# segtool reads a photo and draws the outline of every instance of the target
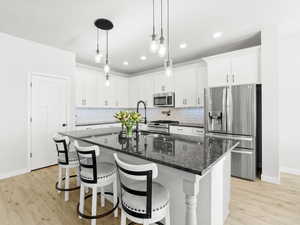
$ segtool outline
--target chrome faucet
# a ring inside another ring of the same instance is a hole
[[[147,124],[147,118],[146,109],[147,111],[146,103],[143,101],[141,100],[137,102],[137,109],[136,110],[139,114],[139,108],[140,104],[143,104],[144,106],[144,123]],[[138,132],[139,128],[139,123],[137,123],[136,129]]]

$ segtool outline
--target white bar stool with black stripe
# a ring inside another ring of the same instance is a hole
[[[114,156],[118,171],[121,193],[121,203],[122,207],[121,218],[121,225],[126,225],[126,220],[127,218],[133,222],[145,225],[156,223],[157,224],[163,224],[159,221],[165,220],[165,225],[170,225],[169,192],[163,185],[153,181],[158,175],[158,170],[157,165],[153,163],[142,165],[135,165],[124,162],[119,159],[115,152]]]
[[[72,149],[71,145],[72,145],[68,137],[57,134],[53,137],[54,143],[55,141],[58,156],[57,161],[58,159],[58,165],[59,171],[58,180],[56,184],[56,188],[58,192],[64,191],[65,195],[65,201],[69,201],[69,192],[72,191],[76,190],[80,188],[80,183],[79,174],[70,176],[70,169],[75,168],[77,168],[77,174],[79,171],[79,161],[76,152],[74,148]],[[70,178],[74,178],[72,177],[77,177],[77,186],[72,188],[68,187],[70,186]],[[64,179],[65,183],[64,188],[62,188],[62,182]],[[65,170],[65,177],[63,177],[63,170]]]
[[[107,162],[103,162],[99,160],[100,150],[98,146],[94,146],[84,147],[79,146],[77,141],[75,141],[74,144],[79,159],[81,187],[80,188],[80,201],[78,205],[78,210],[79,218],[91,219],[91,224],[94,225],[96,224],[96,219],[104,217],[114,212],[114,217],[118,217],[118,210],[119,200],[117,190],[117,172],[115,164]],[[114,205],[112,209],[102,214],[96,215],[97,209],[97,195],[101,193],[101,205],[104,206],[105,195],[113,195],[113,203]],[[92,209],[91,216],[84,214],[84,207],[85,199],[90,198],[88,197],[92,197]],[[113,193],[109,192],[104,192],[104,187],[112,184],[113,188]],[[92,188],[92,194],[85,196],[85,188]],[[98,188],[102,189],[100,193],[98,193]]]

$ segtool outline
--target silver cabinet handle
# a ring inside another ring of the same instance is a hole
[[[229,75],[227,73],[226,78],[226,83],[230,82],[229,81]]]
[[[236,75],[232,74],[232,82],[235,83],[235,76]]]

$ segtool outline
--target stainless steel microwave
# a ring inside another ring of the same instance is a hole
[[[173,92],[170,92],[166,93],[162,93],[154,94],[153,97],[153,102],[154,106],[159,107],[175,107],[175,93]]]

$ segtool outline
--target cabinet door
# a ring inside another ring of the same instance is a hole
[[[174,70],[175,84],[175,101],[176,107],[187,107],[196,106],[197,88],[197,72],[196,67],[194,65],[190,66],[181,68],[176,68],[176,70]]]
[[[146,103],[147,107],[153,107],[153,103],[154,85],[154,77],[149,75],[139,76],[140,95],[140,100],[142,100]]]
[[[135,108],[140,97],[140,90],[139,81],[139,77],[131,77],[128,82],[129,86],[128,96],[129,96],[128,100],[130,109],[131,108]]]
[[[256,49],[249,49],[248,51],[244,51],[239,54],[233,55],[232,58],[232,70],[231,83],[234,85],[246,84],[259,83],[259,53],[258,48],[254,48]]]
[[[222,56],[212,59],[206,60],[207,62],[208,82],[208,87],[213,87],[224,86],[228,85],[229,80],[229,76],[231,73],[231,61],[229,57],[227,56]]]
[[[118,100],[119,102],[118,107],[125,108],[129,107],[128,106],[128,78],[122,77],[120,77],[118,78],[119,82],[119,93],[118,91],[119,96]]]
[[[89,70],[91,69],[81,68],[77,68],[77,74],[76,79],[77,79],[76,83],[78,88],[75,90],[80,92],[75,94],[79,96],[78,98],[78,102],[80,106],[93,107],[97,107],[98,105],[97,87],[98,79],[98,75],[97,71]]]
[[[151,75],[154,76],[155,82],[154,86],[155,84],[154,92],[157,93],[174,92],[174,76],[167,77],[163,70],[161,72],[153,74]]]
[[[86,101],[86,88],[84,76],[77,70],[75,76],[75,88],[76,102],[76,106],[79,107],[86,106],[87,102]]]
[[[201,63],[201,64],[198,65],[196,69],[197,84],[196,97],[196,106],[203,107],[204,107],[204,91],[206,87],[207,89],[207,69],[206,65]]]

